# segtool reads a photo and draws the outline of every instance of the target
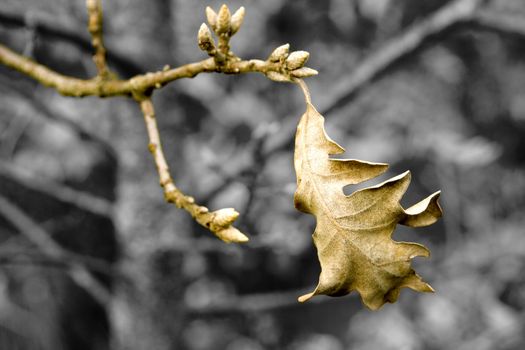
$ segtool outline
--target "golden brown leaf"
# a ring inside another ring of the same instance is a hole
[[[429,257],[429,250],[422,245],[416,243],[394,242],[391,237],[397,223],[415,227],[430,225],[442,215],[438,202],[439,191],[406,210],[398,203],[410,183],[410,175],[408,171],[378,185],[357,191],[347,196],[343,192],[343,186],[355,184],[374,178],[387,170],[388,165],[357,160],[330,159],[329,155],[342,154],[345,150],[327,136],[324,129],[324,119],[311,104],[307,95],[307,108],[299,123],[296,135],[294,160],[298,187],[294,197],[295,207],[301,211],[316,216],[317,224],[313,237],[321,266],[321,272],[318,284],[314,291],[299,298],[302,303],[315,295],[323,294],[333,296],[345,295],[355,290],[360,293],[363,303],[371,309],[377,309],[387,302],[396,302],[401,288],[407,287],[420,292],[433,292],[432,288],[420,278],[410,266],[411,259],[417,256]]]

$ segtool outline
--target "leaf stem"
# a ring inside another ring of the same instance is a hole
[[[293,79],[294,82],[299,85],[304,95],[306,103],[311,105],[312,104],[311,99],[311,97],[308,86],[306,84],[303,79]]]

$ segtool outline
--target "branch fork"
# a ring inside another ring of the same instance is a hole
[[[198,46],[208,54],[209,58],[201,61],[188,64],[175,68],[165,67],[160,71],[139,75],[127,80],[119,80],[107,67],[106,51],[103,40],[102,13],[101,0],[85,0],[88,13],[88,29],[95,52],[93,58],[98,73],[94,78],[85,80],[63,75],[47,67],[19,54],[0,44],[0,63],[16,70],[36,80],[42,84],[53,88],[63,95],[79,97],[91,95],[100,97],[121,96],[131,97],[139,104],[144,117],[149,139],[148,148],[154,159],[159,176],[159,183],[163,189],[165,200],[187,211],[201,225],[208,229],[225,242],[245,242],[249,239],[232,225],[239,215],[234,208],[226,208],[210,212],[206,207],[196,204],[194,198],[186,195],[177,188],[172,178],[163,151],[151,96],[154,91],[175,80],[193,77],[201,73],[214,72],[229,74],[238,74],[252,72],[262,73],[273,81],[292,82],[296,79],[316,75],[317,71],[303,66],[310,55],[305,51],[289,52],[289,44],[283,45],[274,50],[266,60],[253,59],[244,61],[230,50],[230,38],[239,31],[244,19],[245,11],[243,6],[232,14],[226,5],[222,5],[218,13],[209,7],[205,8],[208,22],[217,39],[217,44],[207,24],[202,24],[198,34]]]

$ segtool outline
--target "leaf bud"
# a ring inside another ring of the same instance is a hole
[[[215,44],[212,36],[208,26],[204,23],[201,24],[198,34],[198,44],[200,49],[209,53],[215,50]]]
[[[288,55],[290,45],[289,44],[285,44],[276,48],[271,54],[268,59],[268,61],[273,62],[280,62],[280,61],[285,59]]]
[[[302,68],[294,70],[290,72],[291,75],[297,78],[304,78],[314,76],[318,74],[319,73],[315,70],[311,68],[307,67],[302,67]]]
[[[229,9],[225,4],[223,4],[220,9],[218,14],[216,28],[216,33],[219,35],[230,32],[231,16]]]
[[[289,71],[290,70],[295,70],[304,66],[309,57],[309,53],[306,51],[295,51],[291,53],[290,54],[286,60],[286,65]]]
[[[283,74],[279,73],[275,71],[268,71],[266,74],[267,77],[272,80],[278,82],[290,82],[290,78],[287,76]]]
[[[213,221],[214,225],[222,227],[227,227],[231,225],[238,218],[239,214],[234,208],[222,208],[224,209],[220,209],[213,212]]]
[[[217,14],[211,7],[207,6],[206,9],[206,14],[207,20],[213,30],[215,30],[216,25],[217,21]]]
[[[242,6],[232,15],[231,20],[231,31],[230,35],[233,35],[238,31],[242,24],[245,16],[245,8]]]
[[[227,243],[241,243],[248,242],[249,240],[250,239],[236,228],[231,226],[230,227],[214,232],[218,238]]]

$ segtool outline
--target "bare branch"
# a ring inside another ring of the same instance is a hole
[[[50,180],[46,180],[34,175],[12,163],[6,163],[0,159],[0,175],[20,184],[29,189],[43,193],[62,202],[71,204],[77,207],[101,216],[111,216],[113,212],[113,205],[105,199],[92,195],[86,192],[78,191]]]
[[[525,37],[525,18],[523,14],[502,13],[486,10],[478,12],[472,19],[472,23],[482,29],[491,30],[503,34],[514,35],[521,37]]]
[[[127,80],[106,80],[94,79],[84,80],[63,75],[22,55],[16,53],[0,43],[0,63],[18,71],[36,80],[46,86],[54,88],[60,93],[66,96],[82,97],[92,95],[101,97],[118,96],[131,96],[133,92],[143,92],[161,87],[175,80],[183,78],[191,78],[203,72],[219,72],[229,74],[238,74],[252,72],[266,73],[272,71],[279,71],[282,67],[279,63],[256,60],[233,61],[219,67],[212,58],[197,62],[188,64],[172,69],[139,75]]]
[[[262,73],[273,80],[290,82],[296,76],[311,76],[317,74],[316,70],[303,68],[309,55],[306,51],[296,51],[288,55],[288,48],[275,60],[271,54],[267,61],[257,60],[242,60],[229,51],[228,40],[240,27],[244,14],[244,8],[240,8],[234,15],[233,21],[227,6],[223,5],[219,13],[217,25],[213,29],[219,37],[219,50],[224,54],[224,59],[212,58],[173,69],[169,69],[137,76],[128,80],[109,79],[105,58],[105,51],[102,39],[102,13],[100,0],[86,0],[89,14],[89,30],[92,36],[92,42],[96,52],[94,59],[100,74],[95,78],[87,80],[79,79],[63,75],[13,51],[0,44],[0,62],[36,80],[42,84],[53,88],[65,95],[80,97],[90,95],[102,97],[123,95],[132,97],[140,104],[145,120],[150,140],[150,150],[154,157],[166,201],[173,203],[189,212],[196,221],[210,230],[225,242],[245,242],[249,239],[232,225],[239,215],[232,207],[210,212],[206,207],[195,204],[193,198],[185,195],[175,186],[162,150],[152,102],[150,97],[153,90],[159,88],[176,79],[191,77],[203,72],[219,72],[229,74],[256,72]],[[201,48],[208,48],[210,33],[200,31],[199,42]]]
[[[103,41],[103,28],[102,24],[103,20],[101,0],[86,0],[86,5],[88,12],[88,30],[90,33],[92,38],[91,42],[95,51],[93,58],[95,64],[97,68],[99,77],[103,79],[110,77],[106,62],[106,50]]]
[[[134,96],[140,105],[145,121],[149,138],[149,149],[154,159],[158,171],[160,184],[163,189],[166,202],[172,203],[190,213],[197,222],[211,231],[218,237],[226,242],[235,242],[239,243],[248,241],[247,237],[233,226],[233,222],[237,219],[238,213],[232,208],[221,209],[213,212],[209,212],[208,208],[196,204],[193,197],[188,196],[181,192],[175,185],[170,173],[168,165],[163,152],[155,115],[154,107],[150,97],[140,96]]]
[[[481,0],[456,0],[439,10],[420,22],[411,27],[403,33],[391,39],[383,45],[376,51],[364,58],[361,63],[355,67],[353,73],[346,78],[340,80],[333,92],[336,96],[332,102],[328,103],[328,107],[320,108],[323,114],[329,113],[347,104],[356,94],[360,90],[379,76],[385,71],[403,58],[413,53],[425,43],[429,38],[442,32],[457,24],[470,21],[474,18],[476,11],[483,1]]]
[[[54,241],[49,234],[20,209],[5,197],[0,196],[0,214],[17,229],[23,235],[40,249],[47,256],[59,262],[64,262],[68,264],[68,273],[74,282],[91,294],[101,305],[107,306],[111,298],[110,293],[106,287],[100,283],[84,265],[76,259],[77,254],[69,252]]]

